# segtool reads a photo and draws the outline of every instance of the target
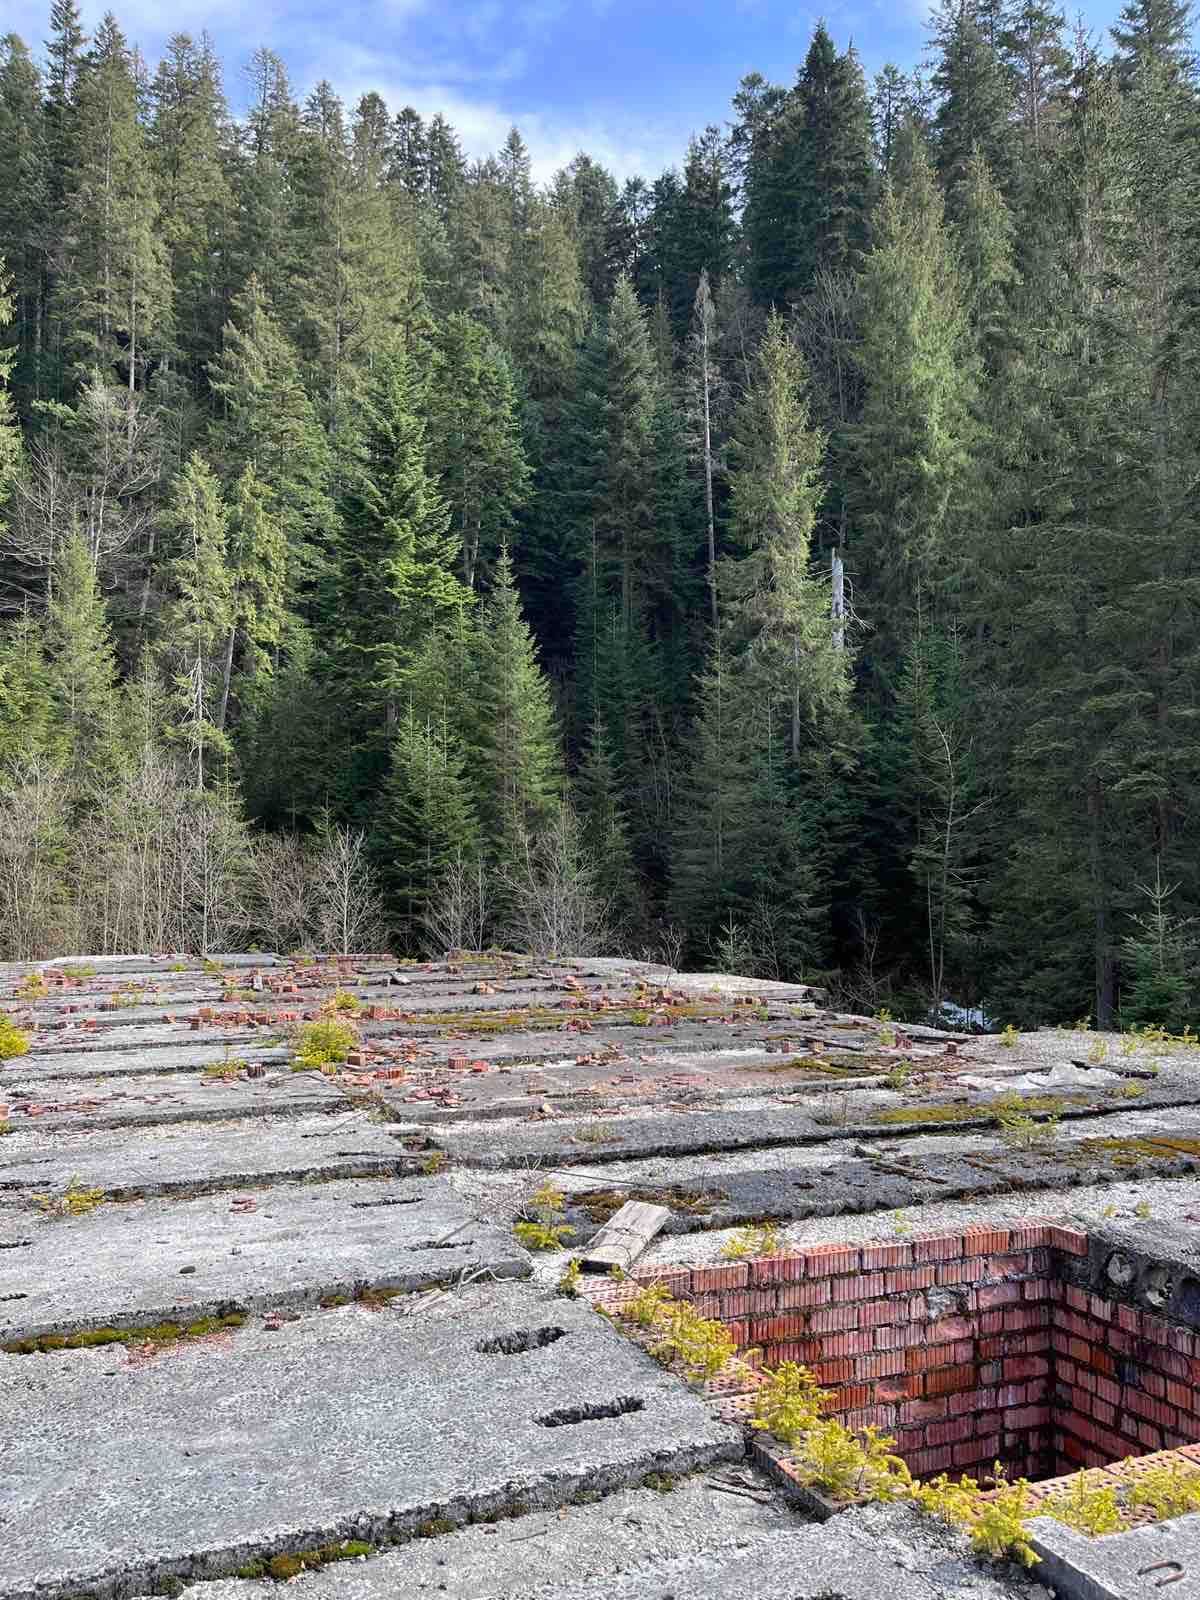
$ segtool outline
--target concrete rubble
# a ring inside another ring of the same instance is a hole
[[[582,1299],[555,1292],[566,1263],[626,1200],[669,1208],[670,1218],[635,1270],[718,1267],[735,1229],[772,1223],[783,1250],[848,1239],[886,1241],[1023,1214],[1094,1230],[1059,1275],[1097,1319],[1106,1294],[1170,1319],[1200,1317],[1200,1058],[1186,1047],[1059,1032],[1004,1042],[838,1014],[812,989],[614,960],[544,962],[495,953],[418,965],[384,955],[295,959],[269,954],[92,958],[0,969],[0,1007],[29,1032],[30,1050],[0,1067],[0,1600],[123,1600],[184,1593],[194,1600],[266,1600],[289,1578],[300,1600],[372,1600],[428,1593],[456,1600],[878,1600],[1150,1600],[1160,1577],[1168,1600],[1200,1597],[1200,1516],[1093,1540],[1039,1518],[1034,1572],[980,1563],[955,1534],[904,1507],[865,1507],[816,1523],[747,1435],[734,1390],[688,1384]],[[349,1058],[326,1071],[294,1071],[296,1030],[331,1014],[351,1018],[357,1037]],[[548,1181],[564,1194],[564,1248],[530,1255],[513,1232]],[[961,1320],[967,1292],[928,1278],[931,1316]],[[1032,1251],[1022,1270],[1048,1294],[1048,1267]]]

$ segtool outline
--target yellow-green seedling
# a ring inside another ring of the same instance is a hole
[[[299,1030],[296,1036],[296,1052],[292,1071],[318,1070],[328,1074],[336,1071],[337,1065],[345,1062],[357,1043],[356,1029],[350,1023],[333,1017],[304,1024]]]

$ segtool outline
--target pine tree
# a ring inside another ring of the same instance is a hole
[[[227,264],[233,235],[233,196],[227,173],[233,135],[217,58],[206,36],[198,45],[186,34],[172,35],[149,90],[153,113],[148,140],[160,204],[169,275],[175,291],[175,344],[186,370],[193,380],[217,351],[230,289]]]
[[[973,154],[978,148],[1000,188],[1006,190],[1012,179],[1012,91],[997,50],[984,25],[978,0],[942,0],[929,25],[937,55],[931,81],[939,101],[934,123],[937,169],[945,190],[950,214],[956,214],[957,196]]]
[[[220,699],[216,719],[217,728],[225,728],[239,645],[242,651],[241,671],[250,680],[270,673],[284,635],[288,586],[288,553],[286,537],[270,490],[258,479],[252,466],[246,465],[234,486],[230,504],[228,547],[233,611],[225,648]]]
[[[438,477],[452,512],[452,526],[461,547],[463,582],[474,589],[487,574],[511,532],[517,512],[528,497],[530,475],[519,430],[515,386],[509,364],[483,327],[463,314],[454,314],[439,328],[430,385],[429,412],[429,467]]]
[[[607,555],[614,561],[619,575],[622,629],[627,636],[632,632],[636,605],[653,534],[650,463],[656,382],[646,322],[628,277],[620,277],[609,312],[605,343],[606,369],[604,407],[605,457],[597,520]]]
[[[14,356],[10,350],[0,344],[0,518],[3,517],[13,483],[19,471],[22,458],[22,446],[9,390],[9,384],[14,364]],[[4,259],[0,255],[0,330],[4,330],[12,319],[12,302]]]
[[[796,265],[796,287],[801,290],[821,271],[837,273],[858,269],[869,242],[869,217],[875,190],[870,109],[861,67],[852,48],[839,57],[823,24],[819,22],[796,88],[804,131],[797,182],[799,260]]]
[[[110,13],[102,23],[79,70],[74,118],[75,158],[70,168],[64,202],[67,246],[57,291],[60,315],[69,327],[69,345],[81,367],[96,366],[119,375],[131,392],[144,381],[148,362],[165,347],[171,322],[172,291],[153,169],[139,113],[140,94],[133,55]]]
[[[213,760],[227,752],[229,744],[218,725],[226,644],[237,615],[228,560],[228,515],[215,474],[200,454],[192,453],[176,481],[164,521],[173,555],[169,568],[169,598],[162,625],[161,640],[172,665],[175,737],[187,749],[196,787],[201,790],[212,775]]]
[[[273,52],[259,48],[251,59],[249,104],[235,170],[235,188],[240,226],[234,252],[240,281],[257,280],[266,305],[275,317],[286,310],[292,284],[302,275],[303,248],[294,226],[293,201],[293,175],[300,137],[299,118],[283,61]]]
[[[13,33],[0,41],[0,237],[11,282],[16,339],[15,364],[9,377],[22,409],[39,397],[47,375],[45,299],[49,241],[49,138],[43,103],[41,76],[24,43]]]
[[[806,368],[779,315],[772,316],[757,356],[754,382],[736,414],[733,432],[734,467],[730,475],[730,533],[740,558],[723,565],[720,582],[730,607],[730,633],[755,660],[761,686],[785,706],[792,761],[800,761],[805,720],[824,719],[843,699],[846,687],[844,653],[834,646],[827,590],[810,575],[812,537],[822,493],[821,472],[826,439],[809,424]]]
[[[1147,65],[1164,69],[1173,77],[1189,76],[1194,69],[1195,57],[1189,46],[1193,17],[1190,0],[1127,0],[1118,21],[1110,30],[1117,52],[1117,70],[1126,85]]]
[[[117,740],[116,658],[94,562],[84,540],[76,534],[65,542],[56,562],[56,581],[46,620],[45,637],[52,738],[61,751],[68,778],[78,787],[89,781],[110,781]]]
[[[628,941],[644,930],[646,920],[639,888],[618,775],[608,748],[602,724],[598,718],[593,723],[589,740],[573,785],[583,849],[595,868],[596,886],[605,903],[610,925]]]
[[[927,163],[919,156],[903,193],[887,187],[877,215],[875,244],[859,282],[859,345],[854,354],[865,387],[861,418],[845,430],[852,468],[850,562],[861,576],[860,609],[873,630],[866,655],[873,672],[887,678],[911,630],[919,590],[936,583],[937,563],[947,549],[967,475],[972,385],[960,280],[942,217],[942,204]]]
[[[287,544],[291,598],[311,595],[312,588],[327,570],[334,551],[336,515],[330,496],[332,465],[328,444],[301,379],[296,354],[268,310],[261,285],[254,276],[233,304],[232,319],[223,329],[222,349],[209,368],[209,382],[221,408],[212,430],[213,453],[232,483],[248,468],[272,496],[272,507]]]
[[[483,606],[477,641],[477,692],[468,776],[475,789],[484,850],[495,860],[510,861],[526,839],[547,825],[564,789],[558,731],[548,685],[539,665],[532,637],[523,615],[510,558],[503,551],[496,567],[494,585]]]
[[[480,845],[472,792],[464,774],[464,757],[429,724],[419,723],[410,710],[400,721],[391,748],[389,771],[379,797],[371,839],[372,853],[389,912],[409,949],[421,946],[421,923],[448,867],[474,857]]]
[[[343,715],[364,788],[382,760],[401,711],[405,673],[424,634],[447,622],[469,604],[471,596],[453,572],[460,554],[446,505],[426,468],[424,426],[416,412],[410,367],[402,353],[395,352],[378,360],[365,410],[357,456],[341,502],[341,541],[336,578],[336,600],[328,617]],[[352,777],[352,793],[363,791]]]

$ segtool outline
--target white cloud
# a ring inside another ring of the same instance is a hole
[[[422,0],[348,0],[326,11],[329,0],[258,0],[251,8],[242,0],[80,0],[85,28],[94,28],[111,5],[130,42],[139,45],[152,67],[170,33],[209,31],[224,64],[227,89],[236,108],[241,97],[244,65],[255,48],[264,43],[285,58],[296,94],[302,98],[319,78],[327,78],[350,106],[369,89],[382,94],[393,111],[409,103],[427,117],[440,111],[455,127],[469,156],[478,158],[498,150],[512,125],[519,126],[531,153],[535,180],[544,182],[583,149],[621,179],[636,174],[652,177],[682,158],[689,130],[672,117],[646,118],[613,106],[594,113],[560,113],[541,108],[528,85],[535,74],[550,71],[545,62],[554,30],[582,9],[603,17],[616,0]],[[38,54],[47,32],[48,0],[10,0],[7,22]]]

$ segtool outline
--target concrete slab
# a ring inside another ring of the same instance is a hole
[[[229,1081],[175,1074],[131,1076],[120,1081],[104,1080],[41,1085],[33,1076],[0,1080],[0,1088],[9,1104],[9,1119],[16,1129],[34,1122],[43,1130],[152,1126],[165,1123],[206,1121],[310,1112],[345,1105],[345,1093],[318,1072],[269,1071],[263,1078]]]
[[[179,1072],[200,1074],[206,1066],[219,1064],[232,1056],[249,1061],[279,1063],[290,1060],[291,1052],[281,1045],[239,1038],[235,1045],[227,1046],[220,1043],[156,1045],[143,1048],[69,1050],[34,1052],[9,1064],[6,1073],[0,1075],[0,1093],[7,1081],[30,1081],[56,1083],[63,1080]]]
[[[1160,1590],[1177,1600],[1194,1600],[1200,1593],[1200,1515],[1190,1515],[1170,1521],[1137,1527],[1120,1534],[1091,1539],[1048,1517],[1030,1521],[1031,1542],[1041,1558],[1037,1571],[1053,1588],[1060,1600],[1146,1600]]]
[[[807,1112],[772,1108],[757,1111],[751,1116],[722,1109],[699,1114],[663,1114],[652,1117],[629,1117],[610,1120],[528,1122],[506,1127],[499,1135],[493,1126],[436,1126],[426,1130],[430,1142],[464,1165],[496,1170],[539,1162],[559,1166],[629,1160],[651,1156],[762,1148],[822,1138],[822,1131]]]
[[[295,1579],[290,1592],[295,1600],[343,1600],[349,1595],[378,1600],[437,1593],[444,1600],[477,1600],[482,1594],[524,1600],[570,1583],[585,1582],[641,1563],[667,1561],[692,1552],[742,1546],[775,1532],[794,1530],[797,1516],[775,1496],[768,1481],[742,1463],[678,1480],[665,1478],[662,1487],[618,1490],[596,1502],[529,1514],[496,1524],[474,1524],[435,1538],[420,1539],[362,1560],[311,1571]],[[186,1589],[186,1600],[279,1600],[279,1587],[270,1580],[229,1580],[197,1584]]]
[[[498,1278],[527,1276],[530,1260],[510,1233],[474,1219],[444,1179],[399,1182],[350,1180],[271,1189],[243,1198],[227,1194],[130,1204],[104,1203],[86,1215],[47,1219],[33,1207],[0,1210],[0,1345],[99,1327],[139,1327],[166,1321],[189,1323],[227,1307],[250,1311],[309,1305],[329,1296],[351,1297],[363,1287],[417,1289],[483,1270]]]
[[[84,1188],[101,1188],[112,1201],[150,1198],[171,1194],[198,1194],[241,1186],[257,1187],[297,1180],[416,1174],[426,1158],[402,1151],[392,1133],[360,1110],[341,1113],[251,1120],[249,1124],[170,1124],[155,1128],[83,1135],[52,1135],[33,1144],[19,1135],[0,1141],[0,1206],[28,1204],[29,1191],[62,1190],[74,1179]]]
[[[752,1171],[690,1173],[637,1182],[621,1177],[608,1186],[599,1170],[582,1182],[572,1176],[570,1163],[561,1163],[560,1187],[567,1193],[567,1219],[577,1228],[576,1243],[585,1241],[604,1218],[626,1199],[650,1201],[673,1209],[665,1231],[677,1234],[723,1228],[770,1218],[787,1221],[882,1212],[1014,1192],[1060,1191],[1125,1182],[1138,1175],[1166,1179],[1200,1172],[1200,1155],[1171,1149],[1168,1143],[1133,1154],[1100,1148],[1088,1137],[1060,1137],[1052,1144],[1030,1149],[908,1154],[904,1140],[889,1141],[874,1154],[838,1158],[837,1145],[829,1146],[827,1164],[767,1167]]]
[[[313,1315],[269,1333],[244,1331],[226,1348],[181,1345],[169,1361],[124,1364],[105,1351],[0,1362],[0,1479],[6,1512],[0,1600],[60,1600],[84,1590],[102,1600],[120,1600],[157,1588],[165,1578],[228,1577],[250,1559],[355,1537],[373,1543],[404,1536],[439,1518],[452,1523],[563,1504],[583,1494],[625,1488],[653,1472],[688,1471],[743,1455],[741,1434],[714,1420],[704,1400],[653,1363],[587,1307],[517,1285],[442,1297],[443,1312],[409,1318],[352,1309]]]

